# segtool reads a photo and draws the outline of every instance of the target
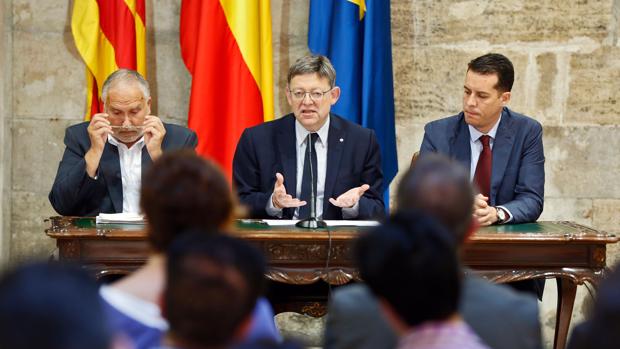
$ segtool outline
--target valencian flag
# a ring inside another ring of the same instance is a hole
[[[273,119],[273,94],[271,20],[269,0],[183,0],[181,10],[180,36],[182,57],[192,77],[188,124],[198,135],[197,152],[201,155],[213,159],[220,165],[230,178],[232,173],[232,160],[238,139],[245,128]]]
[[[313,53],[325,55],[332,61],[337,73],[336,84],[341,87],[342,93],[339,100],[332,108],[333,112],[352,121],[375,130],[381,149],[383,174],[385,179],[385,203],[389,203],[389,193],[388,186],[398,170],[396,147],[394,98],[393,87],[390,17],[390,0],[311,0],[309,22],[308,46]]]
[[[145,0],[74,0],[71,28],[76,46],[86,66],[87,88],[87,114],[85,118],[90,120],[90,116],[103,111],[103,105],[100,98],[102,86],[106,78],[113,72],[120,68],[136,70],[142,75],[146,77],[146,53],[145,40],[146,34],[145,23]]]

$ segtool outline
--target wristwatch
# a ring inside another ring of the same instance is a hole
[[[495,207],[497,213],[497,217],[498,219],[496,222],[496,224],[503,224],[508,220],[508,216],[506,212],[502,208],[498,207]]]

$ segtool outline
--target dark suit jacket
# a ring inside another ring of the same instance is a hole
[[[511,223],[535,222],[543,211],[544,184],[545,179],[544,170],[544,158],[542,136],[542,127],[538,122],[528,117],[504,108],[493,146],[490,205],[494,206],[501,205],[507,208],[513,216]],[[442,119],[429,123],[425,126],[425,134],[420,150],[420,155],[431,152],[438,152],[454,158],[463,164],[469,172],[471,162],[470,133],[462,112],[460,114]]]
[[[50,203],[60,215],[87,216],[95,216],[101,213],[121,213],[123,200],[121,172],[118,150],[116,146],[106,143],[99,165],[97,179],[90,178],[86,172],[85,154],[90,148],[90,139],[87,132],[88,122],[84,122],[67,128],[64,141],[66,148],[59,166],[55,180],[49,196]],[[166,134],[162,143],[162,150],[165,151],[183,148],[195,148],[198,139],[194,132],[184,127],[164,123]],[[142,174],[148,169],[152,162],[146,146],[142,150]]]
[[[503,285],[494,284],[468,273],[463,280],[460,313],[466,322],[491,349],[537,349],[542,348],[541,330],[537,302],[534,297],[518,293]],[[391,349],[397,346],[397,336],[381,313],[378,303],[368,287],[362,283],[338,288],[333,294],[328,309],[324,349]]]
[[[265,209],[274,187],[276,171],[284,175],[284,183],[287,192],[295,197],[297,163],[296,147],[295,118],[292,113],[279,119],[246,129],[241,136],[233,159],[233,179],[240,201],[250,209],[252,218],[269,218]],[[358,219],[369,219],[383,217],[385,210],[382,197],[383,189],[383,177],[381,169],[380,151],[374,132],[335,115],[331,114],[328,137],[328,149],[324,196],[323,219],[343,219],[341,209],[328,202],[329,197],[335,198],[350,189],[368,183],[370,188],[359,201],[359,212]],[[290,219],[294,214],[294,209],[283,209],[283,217]]]

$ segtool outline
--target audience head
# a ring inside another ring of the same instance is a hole
[[[143,178],[140,199],[142,210],[146,216],[149,233],[149,240],[153,248],[158,252],[162,252],[166,250],[174,238],[184,231],[195,229],[207,233],[228,225],[234,217],[236,203],[232,195],[229,184],[221,171],[213,163],[200,157],[190,150],[180,150],[165,153],[154,163]]]
[[[442,155],[436,154],[421,155],[416,161],[415,165],[406,172],[402,178],[397,189],[397,210],[404,210],[414,209],[433,217],[448,229],[451,233],[455,235],[458,242],[462,243],[473,229],[472,213],[474,201],[473,189],[467,171],[459,164]]]
[[[176,345],[203,348],[224,347],[243,338],[251,323],[252,313],[258,298],[262,293],[265,281],[264,276],[266,269],[264,257],[258,250],[241,240],[222,234],[209,235],[202,232],[191,232],[180,237],[172,243],[167,255],[167,278],[162,309],[170,325],[169,337]]]
[[[106,349],[111,347],[111,331],[105,324],[104,314],[96,283],[81,269],[59,264],[35,263],[21,266],[4,274],[0,279],[0,348],[23,349]]]
[[[620,264],[617,264],[611,273],[607,275],[600,285],[592,312],[592,316],[582,327],[581,332],[576,330],[575,333],[579,332],[579,336],[574,335],[571,339],[568,348],[589,348],[606,349],[617,348],[620,344]]]
[[[379,300],[396,330],[400,332],[428,321],[442,321],[457,313],[461,286],[461,277],[454,236],[436,221],[420,211],[399,211],[382,225],[367,235],[361,237],[356,246],[356,257],[361,276]]]

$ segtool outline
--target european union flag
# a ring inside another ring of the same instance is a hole
[[[332,109],[334,113],[358,123],[375,131],[381,148],[382,164],[385,181],[385,196],[386,208],[389,203],[389,184],[397,173],[398,167],[396,150],[391,41],[390,0],[311,0],[310,7],[308,46],[313,53],[325,55],[332,61],[337,73],[336,84],[341,87],[342,93],[339,100]]]

